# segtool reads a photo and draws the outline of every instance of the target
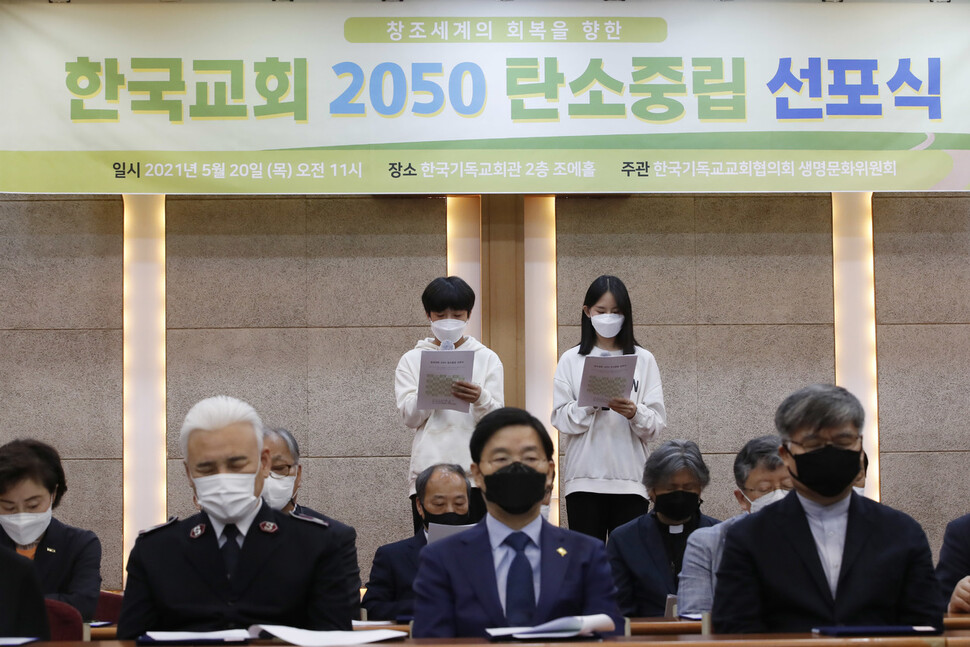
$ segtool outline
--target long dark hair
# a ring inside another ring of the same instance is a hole
[[[633,354],[638,343],[634,337],[633,326],[632,308],[627,289],[620,279],[611,275],[602,275],[593,281],[586,293],[583,305],[587,308],[593,307],[605,293],[609,292],[613,295],[620,313],[624,316],[624,322],[616,338],[618,344],[623,350],[623,354]],[[597,338],[590,319],[585,313],[581,311],[581,339],[579,351],[579,355],[588,355],[595,345]]]

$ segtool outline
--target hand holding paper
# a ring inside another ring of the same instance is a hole
[[[609,407],[611,402],[617,398],[628,399],[632,391],[633,381],[637,360],[637,355],[599,356],[589,355],[585,360],[578,401],[578,406]]]
[[[470,391],[466,386],[459,389],[465,398],[458,398],[455,393],[455,385],[460,382],[471,383],[474,363],[474,351],[460,351],[424,350],[421,355],[417,400],[418,409],[448,409],[464,412],[469,411],[469,404],[472,400],[465,399]]]

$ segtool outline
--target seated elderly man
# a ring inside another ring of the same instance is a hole
[[[270,451],[263,447],[263,425],[256,411],[245,402],[226,396],[217,396],[199,402],[188,411],[179,436],[187,474],[202,512],[180,522],[175,519],[140,534],[129,556],[127,585],[117,632],[120,639],[133,639],[150,630],[203,631],[247,627],[254,623],[278,624],[317,630],[350,630],[358,611],[359,573],[353,536],[335,532],[328,523],[313,517],[282,514],[263,502],[259,495],[270,468]]]
[[[783,498],[793,486],[791,477],[779,454],[780,438],[774,435],[760,437],[749,441],[736,456],[734,463],[734,474],[737,487],[734,494],[743,512],[719,524],[706,528],[700,528],[688,538],[679,579],[678,594],[678,609],[681,614],[699,614],[711,611],[716,581],[716,572],[721,560],[727,530],[737,521]]]
[[[296,499],[302,480],[302,466],[300,462],[300,448],[293,434],[284,428],[273,428],[265,427],[263,435],[264,448],[270,451],[270,471],[263,484],[262,497],[270,507],[285,513],[315,517],[326,522],[334,534],[343,537],[340,545],[351,545],[355,543],[357,533],[354,529],[308,507],[297,503]]]
[[[780,454],[793,477],[794,491],[778,502],[734,524],[728,531],[717,579],[712,616],[715,633],[806,632],[815,627],[838,625],[930,625],[942,628],[944,605],[934,576],[930,549],[922,528],[909,516],[852,492],[852,484],[860,471],[864,414],[861,403],[845,389],[831,385],[810,385],[788,396],[777,409],[775,423],[783,442]]]
[[[944,600],[948,600],[946,612],[963,614],[970,613],[970,513],[951,521],[946,528],[938,562],[936,573]]]
[[[382,546],[377,549],[362,604],[367,611],[369,620],[396,620],[409,621],[413,619],[414,607],[413,581],[417,572],[419,551],[427,544],[428,524],[433,523],[451,525],[463,525],[469,522],[469,498],[471,494],[471,486],[463,469],[458,464],[436,464],[422,471],[416,479],[416,506],[424,526],[424,530],[407,539]]]
[[[607,547],[621,611],[627,617],[664,616],[667,595],[677,593],[677,580],[688,539],[695,530],[715,525],[719,521],[700,513],[700,494],[710,481],[710,473],[695,442],[685,440],[668,440],[651,453],[644,468],[643,482],[653,506],[651,511],[619,527],[611,534]]]

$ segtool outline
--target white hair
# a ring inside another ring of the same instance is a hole
[[[192,432],[197,430],[214,431],[238,423],[248,423],[252,426],[257,442],[258,452],[262,452],[263,440],[263,424],[261,418],[251,405],[239,399],[224,395],[220,395],[204,399],[195,404],[188,412],[181,427],[179,441],[184,461],[188,460],[187,449],[189,438]]]

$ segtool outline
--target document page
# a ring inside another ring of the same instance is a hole
[[[448,409],[468,413],[470,404],[453,396],[451,391],[453,383],[460,380],[471,382],[473,373],[474,359],[474,351],[452,350],[448,351],[434,350],[424,350],[421,355],[417,405],[419,409]]]
[[[261,631],[265,631],[286,642],[303,647],[328,647],[342,645],[355,645],[407,637],[407,633],[402,631],[383,629],[352,631],[314,631],[279,625],[268,625],[260,624],[251,626],[249,631],[252,636],[258,636]]]
[[[585,360],[578,401],[578,406],[606,407],[609,401],[615,397],[629,398],[632,390],[633,382],[637,359],[637,355],[599,356],[588,355]]]
[[[554,638],[565,638],[583,635],[589,635],[595,632],[606,632],[615,630],[615,622],[607,614],[597,614],[588,616],[569,616],[556,619],[534,627],[515,627],[493,628],[485,629],[491,637],[506,637],[511,636],[518,639]]]

